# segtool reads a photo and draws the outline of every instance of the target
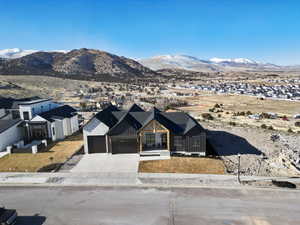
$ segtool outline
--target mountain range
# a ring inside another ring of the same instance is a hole
[[[202,72],[215,72],[234,71],[257,70],[282,70],[284,67],[273,64],[267,63],[262,63],[252,60],[243,58],[229,59],[214,58],[207,60],[203,60],[192,56],[184,55],[164,55],[160,56],[155,56],[150,58],[138,60],[141,64],[154,70],[167,69],[165,68],[172,69],[181,69]]]
[[[63,50],[51,51],[23,50],[15,48],[11,49],[0,50],[0,74],[11,75],[36,75],[61,76],[76,79],[82,79],[95,80],[103,78],[113,78],[118,79],[139,78],[159,76],[166,72],[171,75],[171,71],[183,74],[197,72],[217,72],[240,71],[300,71],[300,66],[280,66],[269,63],[263,63],[244,58],[227,59],[215,58],[205,60],[186,55],[167,55],[155,56],[150,58],[135,60],[121,56],[119,56],[103,51],[85,48],[68,51]]]
[[[131,59],[106,52],[98,50],[82,48],[83,49],[76,49],[68,52],[56,51],[47,52],[41,51],[30,53],[27,50],[17,54],[27,54],[21,57],[15,57],[17,55],[9,54],[10,57],[3,58],[0,61],[0,74],[11,75],[37,75],[60,76],[82,79],[93,79],[113,77],[117,78],[136,77],[145,77],[154,75],[157,73],[150,69]]]

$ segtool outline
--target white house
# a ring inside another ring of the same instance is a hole
[[[19,126],[22,121],[19,119],[15,119],[17,120],[0,120],[0,152],[5,150],[7,146],[11,145],[23,139],[24,135],[21,128]]]
[[[79,130],[79,127],[77,111],[73,108],[67,105],[64,105],[51,110],[34,116],[31,120],[27,122],[27,134],[30,139],[50,139],[54,141],[63,139],[68,136],[72,135],[74,133]]]
[[[48,111],[59,106],[61,106],[50,99],[41,99],[37,97],[33,97],[31,98],[14,99],[12,98],[0,98],[0,119],[17,119],[21,118],[23,120],[28,120],[32,119],[35,115]]]

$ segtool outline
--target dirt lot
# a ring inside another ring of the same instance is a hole
[[[179,157],[171,157],[171,159],[167,160],[144,161],[141,161],[139,165],[139,172],[150,173],[189,173],[200,174],[198,173],[207,174],[224,174],[225,170],[224,164],[221,160],[206,158],[199,158]]]
[[[62,163],[66,161],[69,157],[79,150],[83,143],[81,134],[77,134],[79,135],[72,136],[62,141],[58,142],[51,147],[50,147],[48,152],[43,152],[35,154],[25,153],[16,153],[4,156],[5,157],[0,158],[0,172],[36,172],[40,169],[46,166],[53,164]]]
[[[201,118],[201,114],[208,112],[213,116],[216,121],[230,122],[234,122],[238,124],[244,124],[256,127],[259,127],[264,124],[268,126],[271,126],[275,129],[286,131],[290,128],[295,132],[300,132],[300,127],[295,127],[295,122],[300,120],[294,120],[293,115],[300,113],[300,101],[275,100],[269,99],[261,100],[256,97],[240,95],[228,95],[230,94],[223,95],[207,94],[203,96],[189,97],[185,99],[193,106],[183,107],[178,109],[191,113],[195,118]],[[249,111],[253,114],[258,113],[266,113],[271,112],[276,113],[280,116],[286,115],[289,119],[285,121],[279,118],[275,119],[263,119],[259,120],[251,119],[246,116],[235,116],[234,113],[239,112],[246,112]],[[224,104],[219,110],[223,112],[209,112],[210,109],[211,109],[217,104]]]
[[[206,122],[200,122],[208,131],[208,138],[213,147],[222,158],[226,167],[228,173],[236,174],[238,166],[238,153],[241,153],[241,166],[242,174],[248,175],[271,176],[300,176],[300,134],[291,134],[284,132],[264,130],[260,128],[233,126],[222,123],[219,124]],[[277,139],[273,141],[270,137],[277,136]]]

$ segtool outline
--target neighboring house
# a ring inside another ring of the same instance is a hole
[[[193,118],[188,114],[181,112],[162,112],[155,108],[146,112],[134,103],[128,111],[123,111],[112,105],[108,106],[103,110],[95,115],[83,128],[84,142],[85,153],[110,153],[114,154],[121,153],[141,153],[153,151],[167,150],[174,153],[206,155],[206,133],[202,126]]]
[[[38,140],[49,139],[53,141],[59,140],[63,139],[68,136],[79,130],[78,118],[77,111],[73,108],[69,106],[65,105],[63,106],[59,104],[54,102],[50,99],[41,99],[37,97],[31,98],[16,99],[10,98],[0,98],[0,121],[9,121],[13,119],[18,119],[22,121],[22,124],[19,125],[20,130],[24,133],[24,142],[28,143],[34,140]]]
[[[36,115],[40,113],[48,111],[59,106],[60,105],[54,102],[50,99],[41,99],[37,97],[33,97],[31,98],[16,99],[10,98],[0,98],[0,119],[16,119],[20,118],[23,120],[30,120]]]
[[[30,140],[51,139],[52,141],[61,140],[68,136],[72,135],[74,133],[79,130],[78,118],[77,111],[73,108],[67,105],[65,105],[52,109],[52,110],[35,115],[31,120],[26,122],[25,125],[27,128],[26,137]]]
[[[22,121],[19,119],[15,119],[17,120],[0,120],[0,152],[5,150],[7,146],[11,145],[23,139],[24,135],[21,128],[19,126]]]

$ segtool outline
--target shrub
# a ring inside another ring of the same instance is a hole
[[[219,108],[222,107],[218,104],[215,104],[214,107],[215,108]]]
[[[215,118],[209,113],[202,113],[202,117],[205,119],[209,120],[213,120]]]
[[[236,123],[232,121],[231,122],[230,120],[229,125],[233,126],[236,126]]]
[[[221,118],[221,114],[218,114],[218,117]]]
[[[267,125],[266,124],[262,124],[261,127],[263,129],[267,129]]]
[[[269,126],[268,129],[269,130],[274,130],[273,126]]]
[[[289,133],[293,133],[293,131],[290,127],[288,130]]]

